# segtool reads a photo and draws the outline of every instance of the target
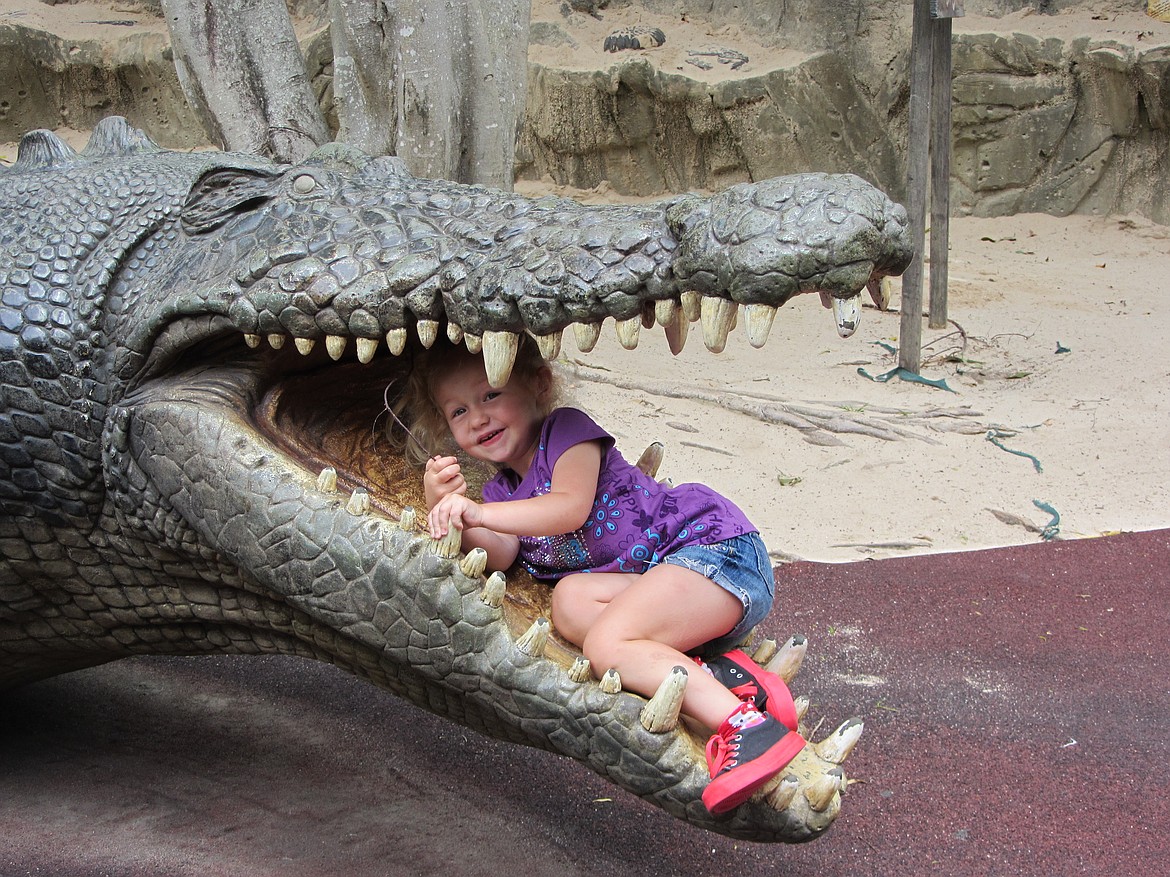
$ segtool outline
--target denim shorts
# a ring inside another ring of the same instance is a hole
[[[677,565],[700,573],[739,599],[745,610],[739,623],[728,633],[695,650],[704,654],[718,654],[733,649],[769,612],[773,606],[775,585],[772,565],[765,546],[758,533],[749,533],[712,544],[686,546],[668,555],[662,562]]]

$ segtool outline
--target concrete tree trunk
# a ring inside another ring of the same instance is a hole
[[[517,124],[524,105],[531,0],[330,0],[334,57],[334,85],[340,129],[338,138],[373,154],[397,154],[415,175],[511,189]]]
[[[316,146],[332,139],[304,69],[304,63],[284,0],[161,0],[172,39],[177,75],[188,99],[198,113],[211,140],[223,148],[267,156],[283,162],[300,161]]]

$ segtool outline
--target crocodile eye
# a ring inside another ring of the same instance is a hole
[[[314,177],[308,174],[303,174],[298,176],[293,180],[292,187],[293,191],[298,194],[307,194],[313,191],[317,187],[317,182]]]

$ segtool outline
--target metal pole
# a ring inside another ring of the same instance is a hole
[[[915,256],[903,277],[899,342],[899,367],[918,374],[921,358],[921,348],[923,291],[923,253],[925,241],[925,215],[929,168],[930,119],[932,59],[931,18],[932,0],[914,0],[907,158],[907,204]]]
[[[931,22],[933,63],[931,92],[932,96],[931,173],[930,271],[929,298],[929,329],[943,329],[947,324],[947,297],[949,265],[949,185],[952,144],[951,120],[952,88],[952,18],[936,18]]]

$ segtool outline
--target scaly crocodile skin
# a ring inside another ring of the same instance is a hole
[[[844,333],[856,325],[858,291],[904,269],[910,260],[905,212],[855,176],[802,175],[734,187],[714,197],[683,196],[655,205],[596,207],[413,178],[396,162],[331,145],[295,168],[230,153],[167,153],[119,119],[105,120],[81,156],[46,131],[26,135],[16,164],[0,176],[0,688],[137,654],[285,653],[329,661],[434,711],[490,735],[563,753],[697,826],[744,838],[794,842],[817,836],[837,816],[844,779],[838,767],[861,728],[854,722],[804,751],[775,788],[720,818],[707,813],[699,797],[708,778],[699,740],[676,722],[679,675],[652,702],[621,691],[612,674],[599,683],[547,626],[547,592],[521,576],[483,578],[483,557],[433,543],[410,524],[419,482],[373,433],[387,385],[405,372],[411,351],[442,332],[484,353],[495,383],[507,380],[518,332],[529,331],[552,357],[567,325],[588,348],[602,319],[612,317],[626,346],[656,317],[676,348],[699,317],[707,346],[719,350],[740,304],[752,343],[763,344],[776,307],[801,291],[826,293]],[[788,644],[777,660],[791,662],[800,645]]]

